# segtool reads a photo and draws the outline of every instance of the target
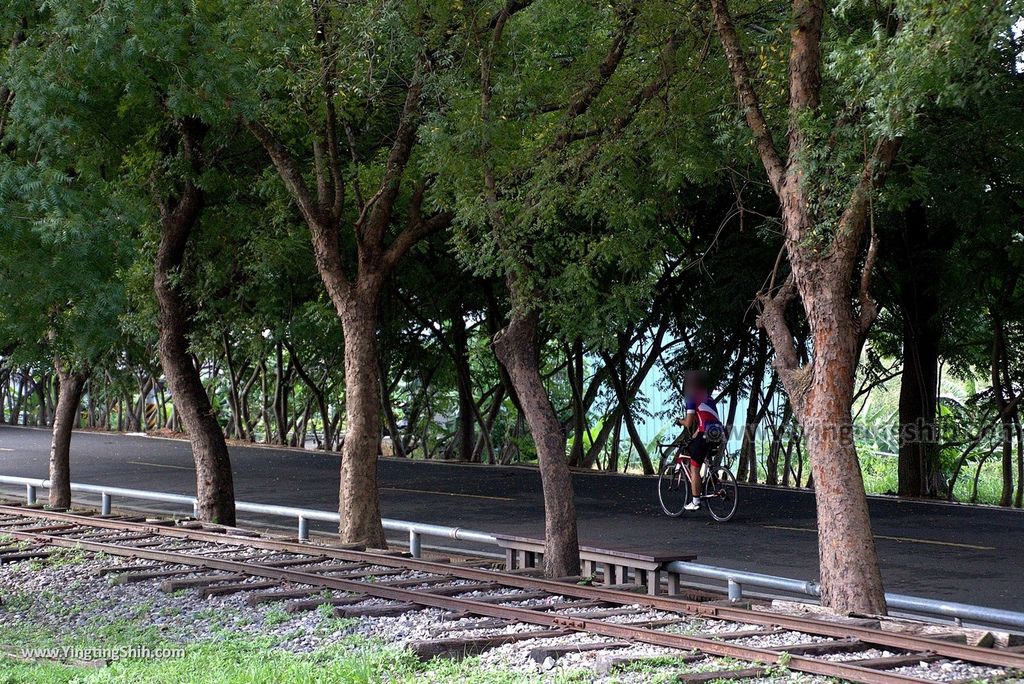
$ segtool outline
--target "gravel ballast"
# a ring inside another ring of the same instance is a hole
[[[354,636],[370,637],[398,647],[409,642],[449,638],[469,638],[542,631],[544,627],[526,624],[496,624],[478,616],[459,617],[441,609],[425,609],[391,617],[338,619],[327,609],[287,614],[281,602],[248,605],[246,592],[203,598],[195,588],[168,593],[160,590],[160,579],[120,584],[108,569],[119,567],[166,569],[179,566],[74,551],[64,552],[51,562],[27,561],[0,566],[0,614],[4,625],[34,625],[60,638],[88,634],[98,626],[123,621],[156,629],[167,642],[185,645],[222,641],[227,633],[268,639],[272,648],[300,655],[344,642]],[[641,644],[598,650],[584,648],[596,644],[615,644],[617,640],[584,633],[575,633],[552,638],[529,638],[493,648],[478,656],[480,669],[512,672],[552,682],[570,673],[588,672],[593,682],[649,682],[685,671],[707,671],[743,668],[752,665],[709,658],[681,664],[654,660],[693,656],[692,652]],[[600,618],[605,621],[626,624],[675,619],[682,620],[665,631],[711,638],[757,628],[709,618],[682,618],[678,614],[632,606],[620,606],[637,612]],[[904,667],[894,672],[937,681],[990,678],[1000,670],[956,662],[941,661]],[[730,642],[765,649],[827,640],[796,632],[735,638]],[[518,589],[467,592],[463,597],[508,596],[507,605],[539,607],[574,599],[562,596],[517,600]],[[758,681],[825,682],[829,680],[776,669]],[[893,655],[875,649],[857,654],[837,654],[822,657],[837,661]],[[536,658],[535,650],[556,646],[581,647],[579,651],[558,652],[561,657]],[[426,573],[402,572],[380,567],[387,580],[427,578]],[[637,658],[641,664],[605,673],[602,666],[611,659],[619,663]],[[355,606],[383,606],[396,602],[369,597]],[[247,548],[231,555],[279,558]],[[592,607],[566,608],[560,611],[568,616],[596,610]],[[467,580],[452,580],[451,585],[474,584]],[[178,575],[174,579],[202,575],[198,572]],[[325,592],[325,596],[344,596],[343,592]],[[285,584],[282,589],[298,589],[302,586]],[[201,546],[190,553],[203,553]]]

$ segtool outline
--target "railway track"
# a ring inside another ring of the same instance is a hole
[[[917,634],[888,631],[876,627],[723,605],[695,591],[688,600],[547,579],[466,565],[427,561],[391,554],[272,539],[247,532],[193,522],[156,524],[127,519],[105,518],[0,505],[0,564],[48,556],[61,547],[144,561],[145,565],[114,568],[116,582],[159,582],[165,591],[194,590],[207,597],[245,592],[248,605],[284,600],[290,613],[330,603],[339,617],[385,617],[433,608],[442,611],[436,638],[406,644],[422,658],[473,653],[523,640],[562,637],[576,632],[606,639],[561,648],[613,651],[635,643],[677,650],[685,661],[722,656],[749,664],[715,672],[681,676],[680,681],[689,682],[767,677],[776,667],[855,682],[878,683],[937,681],[979,681],[979,677],[943,679],[924,669],[930,664],[946,664],[950,672],[963,672],[965,666],[984,668],[986,678],[1024,682],[1024,653],[1014,649],[983,648]],[[697,634],[687,627],[711,622],[725,627],[716,633]],[[541,653],[557,658],[558,646]],[[508,632],[508,625],[529,626]],[[774,645],[763,646],[766,636]]]

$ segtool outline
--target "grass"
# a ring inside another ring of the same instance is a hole
[[[861,447],[858,452],[866,492],[870,494],[894,494],[898,489],[897,457],[874,454]],[[983,464],[978,480],[977,504],[999,505],[1002,489],[1002,476],[1000,459],[992,456]],[[957,480],[954,493],[954,500],[963,503],[971,503],[974,477],[977,467],[977,460],[966,463]],[[765,466],[763,454],[759,453],[758,481],[763,483],[765,478]],[[803,485],[810,473],[810,464],[805,462],[803,472]],[[782,465],[779,465],[780,479]]]
[[[284,684],[343,682],[357,684],[430,682],[480,684],[526,684],[540,681],[537,676],[481,668],[477,659],[454,662],[439,660],[421,663],[410,654],[377,641],[355,636],[307,654],[295,654],[275,647],[271,637],[255,637],[219,630],[215,638],[185,646],[184,656],[159,659],[128,658],[115,660],[105,668],[57,661],[23,662],[0,655],[0,684],[178,684],[249,684],[253,683]],[[0,625],[0,645],[5,652],[18,654],[24,648],[107,648],[162,649],[179,647],[165,639],[158,629],[128,619],[101,625],[97,619],[95,625],[78,633],[57,633],[35,625]],[[586,673],[567,673],[558,680],[567,684],[589,681]]]
[[[357,683],[434,681],[439,682],[465,682],[475,684],[530,682],[536,679],[507,672],[490,672],[482,670],[471,660],[455,663],[439,661],[420,663],[404,652],[373,641],[351,638],[343,642],[306,655],[298,655],[270,648],[268,644],[259,640],[235,639],[200,644],[187,648],[184,657],[159,660],[119,660],[104,668],[77,667],[54,663],[28,664],[0,661],[0,681],[4,684],[26,683],[49,684],[167,684],[184,681],[190,684],[311,683]]]

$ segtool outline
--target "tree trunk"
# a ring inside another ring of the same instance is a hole
[[[587,409],[584,403],[583,390],[584,372],[582,338],[577,337],[571,346],[565,346],[567,362],[566,372],[571,391],[570,395],[571,417],[573,439],[568,462],[574,467],[582,467],[585,461],[584,434],[586,430]]]
[[[1000,506],[1011,506],[1013,491],[1013,438],[1014,434],[1012,413],[1009,409],[1009,403],[1014,400],[1012,387],[1008,386],[1001,371],[1006,355],[1006,339],[1002,316],[993,313],[993,346],[991,370],[992,387],[1000,417],[1001,433],[1001,475],[1002,485],[1000,499]]]
[[[158,350],[165,376],[171,389],[175,411],[187,431],[195,463],[198,512],[201,519],[227,525],[236,524],[233,483],[228,452],[222,430],[213,412],[211,403],[189,349],[188,336],[191,324],[191,312],[184,295],[174,284],[182,266],[190,234],[198,219],[203,203],[203,192],[188,179],[177,202],[161,203],[161,235],[154,268],[154,289],[158,306]],[[196,170],[199,166],[200,143],[204,134],[202,125],[193,120],[185,120],[181,125],[186,156]]]
[[[776,486],[778,483],[778,471],[779,457],[782,450],[782,443],[786,427],[790,419],[791,407],[787,401],[777,425],[773,424],[771,428],[772,434],[772,440],[770,444],[768,456],[766,460],[766,484],[770,486]],[[783,476],[785,480],[785,472]]]
[[[622,419],[621,414],[615,419],[612,437],[611,450],[608,459],[606,472],[617,472],[619,460],[620,448],[620,439],[621,433]]]
[[[783,487],[789,487],[791,475],[795,477],[796,473],[793,471],[792,462],[792,455],[795,441],[791,435],[785,447],[785,454],[783,467],[782,484]],[[783,429],[784,433],[789,429],[784,424]]]
[[[37,427],[50,427],[50,419],[48,409],[46,385],[47,379],[47,374],[41,371],[39,380],[35,383],[34,388],[38,404],[37,419]]]
[[[342,543],[361,543],[374,548],[386,548],[386,543],[381,518],[378,493],[377,464],[381,434],[380,425],[381,404],[378,367],[376,332],[380,277],[367,277],[368,282],[356,283],[339,310],[344,334],[346,427],[342,451],[341,479],[339,496],[340,534]]]
[[[467,330],[465,320],[461,311],[456,310],[452,311],[452,341],[453,361],[455,366],[458,398],[458,413],[456,443],[458,461],[471,462],[474,456],[476,411],[472,387],[472,377],[469,363]]]
[[[493,427],[500,413],[505,395],[505,387],[500,381],[495,388],[487,414],[480,426],[480,434],[474,450],[474,461],[479,463],[482,459],[482,450],[487,449],[487,464],[495,465],[496,458],[491,438]],[[479,414],[479,407],[476,412]]]
[[[609,371],[609,377],[618,402],[622,407],[621,413],[632,443],[640,458],[644,474],[649,476],[656,471],[633,419],[630,405],[633,398],[623,385],[623,380],[614,367],[614,360],[606,352],[602,352],[602,357]]]
[[[914,202],[904,213],[903,249],[897,250],[900,269],[898,276],[900,305],[903,321],[903,357],[899,404],[900,435],[898,469],[898,492],[901,497],[935,497],[944,494],[939,462],[937,424],[939,347],[942,334],[940,315],[941,300],[937,288],[943,253],[935,246],[924,206]]]
[[[768,340],[763,330],[758,333],[755,359],[752,373],[752,377],[739,460],[737,479],[753,484],[757,482],[758,470],[757,447],[757,430],[766,413],[775,389],[777,375],[773,377],[768,391],[762,396],[763,381],[768,360]]]
[[[381,394],[383,412],[389,437],[392,445],[393,455],[402,458],[407,458],[405,444],[400,431],[394,410],[391,392],[393,385],[385,378],[387,374],[382,360],[378,354],[378,375]],[[401,376],[401,370],[397,375]]]
[[[1013,419],[1017,440],[1017,483],[1014,501],[1014,506],[1018,508],[1024,507],[1024,428],[1021,424],[1019,413],[1013,413]]]
[[[59,380],[59,394],[53,423],[49,465],[49,504],[51,508],[68,509],[71,504],[70,473],[70,446],[73,430],[78,424],[78,410],[86,377],[84,373],[72,372],[66,369],[61,361],[55,360],[54,364]]]
[[[861,471],[854,444],[852,408],[856,366],[860,349],[860,338],[847,296],[847,283],[823,270],[803,291],[804,302],[813,338],[812,382],[806,392],[800,393],[798,375],[806,373],[806,368],[791,374],[787,389],[805,434],[816,496],[819,542],[819,557],[823,604],[843,612],[883,614],[887,611]]]
[[[904,314],[903,369],[901,377],[899,404],[900,435],[898,469],[898,495],[908,497],[930,497],[940,495],[941,474],[939,470],[936,416],[939,354],[938,333],[929,333]]]
[[[495,337],[494,348],[499,361],[507,369],[535,443],[538,453],[545,511],[545,536],[544,573],[550,577],[577,576],[580,571],[577,526],[571,475],[566,459],[566,439],[543,382],[539,369],[535,337],[538,323],[537,312],[514,314],[508,325]]]

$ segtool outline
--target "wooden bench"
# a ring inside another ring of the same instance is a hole
[[[611,585],[633,584],[646,586],[648,594],[655,595],[661,593],[662,578],[665,577],[669,596],[678,593],[678,577],[665,571],[665,565],[675,561],[693,561],[697,554],[683,553],[676,551],[653,553],[645,551],[604,549],[590,546],[580,546],[580,556],[583,576],[602,577],[602,584]],[[499,546],[505,550],[506,571],[539,567],[543,559],[544,543],[541,539],[511,535],[495,535]]]

